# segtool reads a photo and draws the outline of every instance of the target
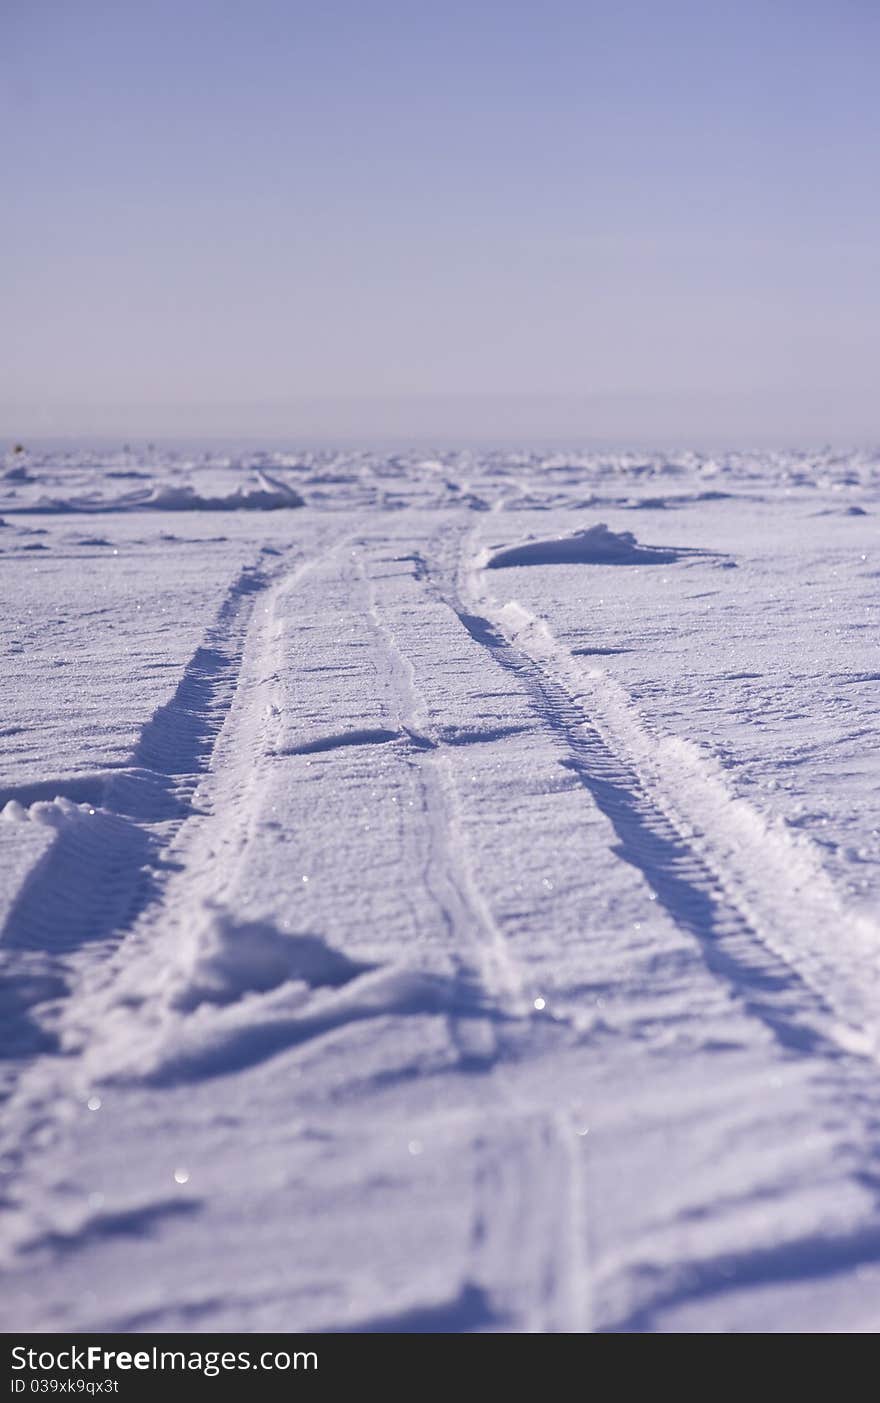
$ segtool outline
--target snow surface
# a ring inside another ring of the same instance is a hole
[[[0,477],[3,670],[0,674],[0,910],[4,1308],[5,1330],[875,1331],[880,1324],[877,1126],[880,1122],[880,659],[877,652],[880,459],[870,453],[774,454],[227,452],[68,449],[9,454]]]

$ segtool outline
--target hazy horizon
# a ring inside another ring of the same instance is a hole
[[[0,452],[21,443],[26,447],[143,444],[150,443],[225,448],[330,448],[433,447],[439,448],[500,447],[644,450],[811,450],[826,446],[844,449],[876,448],[880,443],[880,432],[868,417],[831,420],[818,410],[787,418],[779,405],[776,415],[737,415],[734,403],[726,414],[718,403],[703,397],[687,412],[678,404],[638,404],[635,415],[613,402],[597,405],[532,400],[526,396],[468,404],[467,399],[438,396],[435,401],[387,402],[366,399],[337,407],[331,402],[305,405],[207,406],[116,407],[102,412],[79,407],[73,414],[7,415],[0,419]]]
[[[385,0],[364,4],[155,0],[150,7],[7,0],[0,23],[5,184],[12,213],[0,232],[4,335],[0,364],[0,431],[9,438],[64,437],[522,440],[742,444],[862,443],[880,437],[875,381],[880,343],[876,59],[880,12],[866,3],[745,3],[734,10],[677,0],[669,4],[518,3],[448,4],[441,12]]]

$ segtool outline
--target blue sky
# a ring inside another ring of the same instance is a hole
[[[500,437],[504,436],[758,441],[880,438],[875,383],[880,347],[880,185],[878,174],[880,7],[866,0],[610,3],[445,2],[209,0],[0,0],[0,121],[5,215],[0,228],[0,432],[37,433]]]

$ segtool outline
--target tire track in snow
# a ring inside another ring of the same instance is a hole
[[[501,606],[482,587],[478,569],[464,567],[452,586],[449,569],[436,588],[472,638],[526,689],[543,724],[556,735],[568,753],[566,762],[615,829],[618,855],[642,873],[660,906],[698,941],[707,965],[787,1049],[836,1056],[880,1056],[880,942],[874,925],[842,907],[827,877],[809,852],[774,830],[744,801],[733,798],[696,749],[685,742],[658,739],[646,732],[625,692],[599,670],[585,669],[551,636],[548,627],[515,603]],[[827,931],[839,932],[829,956]]]
[[[875,1267],[880,1260],[880,1227],[859,1224],[849,1232],[814,1232],[738,1252],[731,1251],[696,1260],[682,1260],[673,1267],[659,1271],[647,1262],[637,1267],[648,1287],[646,1303],[608,1324],[607,1333],[643,1333],[656,1331],[666,1315],[693,1304],[700,1306],[715,1296],[773,1285],[795,1284],[841,1272]],[[691,1333],[686,1327],[680,1327],[676,1332]]]
[[[205,915],[199,892],[222,895],[234,881],[239,864],[246,860],[247,836],[263,771],[255,759],[270,752],[277,723],[276,707],[263,705],[277,676],[271,596],[291,586],[327,552],[324,532],[313,555],[292,567],[283,560],[247,568],[237,577],[172,697],[146,724],[135,752],[142,764],[111,774],[105,794],[122,812],[102,808],[100,812],[144,833],[149,842],[148,871],[143,874],[111,850],[130,904],[117,925],[107,923],[101,940],[86,940],[68,950],[10,948],[6,961],[22,961],[34,1002],[26,1011],[41,1039],[10,1060],[3,1138],[0,1144],[9,1212],[1,1247],[12,1254],[26,1241],[52,1231],[55,1172],[68,1116],[133,1048],[136,1056],[144,1035],[141,1005],[155,982],[167,977],[168,958],[188,921]],[[62,879],[69,864],[56,853],[51,872],[58,878],[44,893],[61,922],[71,899]],[[29,974],[36,956],[53,977],[54,985]],[[35,930],[47,937],[56,927],[43,915]],[[98,882],[101,874],[94,863],[84,875]],[[204,782],[214,777],[217,782],[207,791]]]
[[[581,1222],[581,1172],[574,1148],[575,1138],[568,1116],[560,1112],[549,1112],[515,1105],[505,1121],[487,1123],[473,1144],[478,1164],[475,1187],[476,1209],[472,1230],[472,1281],[490,1301],[499,1326],[536,1333],[580,1333],[590,1330],[589,1279],[581,1256],[584,1231]]]
[[[576,1165],[570,1148],[571,1132],[564,1116],[514,1106],[489,1110],[463,1149],[474,1161],[474,1207],[470,1230],[469,1259],[464,1273],[448,1296],[395,1314],[378,1314],[332,1329],[329,1333],[444,1333],[483,1332],[580,1333],[589,1330],[589,1308],[577,1262],[579,1237]]]
[[[75,1057],[44,1061],[17,1102],[17,1118],[38,1135],[19,1137],[29,1157],[27,1183],[23,1177],[10,1239],[50,1244],[55,1232],[54,1183],[41,1185],[43,1136],[51,1131],[52,1109],[75,1091],[80,1101],[114,1069],[114,1058],[124,1045],[137,1047],[146,1027],[138,1002],[197,913],[198,898],[209,875],[221,900],[235,887],[260,789],[261,757],[275,753],[276,724],[271,713],[272,669],[283,660],[274,651],[286,643],[273,626],[271,590],[257,630],[251,627],[224,731],[209,759],[207,782],[190,793],[192,821],[182,825],[168,854],[175,864],[157,902],[144,909],[131,934],[104,967],[100,987],[72,1000],[64,1027]],[[471,1249],[463,1268],[462,1321],[473,1321],[474,1291],[486,1302],[486,1324],[501,1324],[506,1313],[539,1329],[583,1329],[571,1212],[576,1191],[566,1133],[552,1113],[519,1104],[503,1080],[486,1085],[498,1105],[487,1125],[481,1112],[468,1141],[474,1186]],[[454,778],[441,741],[425,742],[426,716],[411,667],[377,601],[371,598],[371,616],[398,698],[404,730],[398,742],[406,763],[417,768],[425,797],[428,886],[461,954],[460,996],[447,1002],[446,1020],[464,1071],[488,1072],[497,1056],[493,1023],[494,1004],[508,1005],[508,1016],[523,1003],[519,976],[471,872],[457,820]],[[120,1016],[108,1032],[103,1013],[112,1004]],[[374,1013],[397,1012],[384,995]],[[272,587],[282,591],[302,572],[295,572]],[[297,1040],[284,1029],[277,1051]],[[488,1008],[487,1017],[476,1016],[480,1005]],[[173,748],[166,765],[176,764]],[[549,1174],[554,1191],[545,1193]]]
[[[106,773],[100,780],[100,792],[83,802],[78,779],[56,782],[52,798],[40,796],[27,806],[14,797],[2,810],[5,821],[32,824],[53,835],[47,849],[32,867],[9,910],[0,935],[0,1002],[6,1015],[0,1040],[0,1057],[13,1065],[32,1055],[59,1051],[56,1024],[76,977],[75,966],[82,959],[105,958],[146,908],[162,897],[164,852],[192,810],[194,789],[210,762],[213,748],[234,695],[245,639],[256,597],[265,587],[269,576],[262,562],[242,569],[226,595],[202,643],[188,663],[172,698],[158,709],[143,730],[128,767]]]
[[[228,593],[212,627],[186,667],[172,699],[158,709],[143,730],[132,758],[134,764],[107,777],[99,801],[79,803],[64,794],[62,780],[52,801],[38,801],[26,809],[15,802],[3,812],[8,820],[32,820],[56,832],[49,850],[28,877],[8,915],[0,939],[3,948],[66,952],[124,929],[152,897],[155,878],[148,868],[192,809],[192,794],[207,766],[236,688],[243,647],[255,595],[266,587],[266,577],[258,567],[243,570]]]
[[[475,1171],[470,1277],[461,1287],[483,1305],[487,1320],[536,1331],[563,1332],[589,1329],[588,1275],[581,1256],[584,1233],[580,1220],[582,1189],[575,1137],[567,1115],[526,1104],[505,1078],[501,1079],[501,1106],[472,1143]],[[449,741],[435,733],[411,663],[385,617],[374,581],[362,557],[358,564],[368,590],[369,612],[382,642],[400,702],[401,725],[412,741],[412,761],[418,767],[430,837],[425,881],[465,960],[476,959],[476,969],[463,969],[466,981],[477,980],[488,999],[514,1017],[525,1018],[531,1011],[523,976],[482,892],[470,860],[453,768],[446,751]],[[466,1069],[486,1068],[497,1058],[495,1033],[490,1021],[449,1016],[450,1033]],[[418,561],[414,578],[421,579]]]
[[[362,559],[358,565],[367,590],[368,612],[381,643],[399,702],[401,728],[410,737],[413,761],[418,767],[428,831],[428,852],[425,880],[444,923],[453,934],[455,947],[476,960],[476,968],[462,971],[465,982],[479,982],[489,999],[516,1016],[523,1016],[527,1008],[521,977],[503,935],[493,917],[472,870],[460,820],[457,794],[450,764],[431,725],[424,702],[418,690],[413,669],[382,612],[374,582]],[[455,1035],[474,1045],[474,1055],[480,1060],[479,1045],[484,1044],[486,1054],[495,1041],[489,1024],[475,1028],[473,1019],[458,1022]]]
[[[237,575],[170,700],[158,709],[144,727],[132,758],[136,763],[106,775],[100,802],[78,804],[60,792],[53,800],[7,806],[5,819],[53,830],[52,842],[30,872],[4,923],[0,945],[0,1007],[5,1014],[0,1053],[5,1062],[4,1089],[9,1114],[6,1159],[11,1166],[33,1149],[49,1144],[58,1090],[81,1079],[78,1053],[97,1029],[100,999],[116,978],[121,955],[145,921],[152,927],[163,918],[170,877],[175,874],[174,843],[191,821],[204,818],[196,790],[215,760],[215,749],[241,683],[241,670],[256,603],[285,567],[263,558]]]
[[[197,773],[184,772],[181,779],[188,796],[187,822],[179,822],[168,832],[161,885],[156,900],[141,909],[124,946],[114,952],[106,968],[98,997],[127,1004],[134,987],[140,985],[148,997],[153,985],[165,979],[186,931],[207,925],[236,886],[241,871],[249,859],[249,842],[265,772],[264,762],[275,754],[280,712],[272,698],[284,657],[275,611],[275,600],[298,584],[328,551],[320,547],[313,555],[290,568],[282,563],[265,576],[259,594],[259,611],[255,598],[238,641],[235,677],[203,768]],[[145,747],[166,755],[169,767],[177,765],[179,754],[164,722],[150,730]],[[114,1072],[112,1049],[94,1047],[86,1059],[99,1079]],[[87,1026],[82,1041],[89,1041]]]
[[[276,583],[265,598],[261,628],[252,631],[242,677],[210,771],[195,799],[208,810],[185,827],[170,853],[181,876],[171,876],[163,904],[147,912],[115,962],[106,985],[111,1019],[126,1026],[129,1034],[89,1037],[87,1024],[97,1020],[82,1017],[85,1063],[97,1083],[107,1079],[144,1081],[156,1085],[221,1074],[251,1064],[348,1023],[385,1014],[443,1013],[457,1032],[456,1047],[465,1066],[484,1066],[495,1054],[493,1022],[511,1017],[464,965],[450,976],[396,964],[363,966],[364,979],[325,998],[317,990],[314,1003],[289,993],[284,1010],[268,1006],[240,1025],[236,1016],[236,988],[229,989],[215,1020],[185,1018],[171,988],[174,978],[187,980],[187,960],[198,962],[203,937],[216,956],[218,929],[241,980],[247,978],[247,949],[232,950],[240,936],[259,940],[258,922],[249,926],[225,919],[246,886],[252,828],[260,820],[265,761],[274,767],[279,757],[331,753],[365,745],[397,745],[405,763],[432,745],[411,732],[356,728],[285,746],[279,744],[283,711],[276,685],[296,643],[282,625],[278,605],[314,566],[337,549],[333,546]],[[434,862],[431,842],[426,881],[448,896],[444,863]],[[441,917],[460,945],[463,923],[455,918],[455,890],[447,906],[440,905]],[[277,956],[288,937],[270,921],[261,932]],[[285,1001],[284,985],[296,976],[292,968],[276,987],[280,1000]],[[364,603],[364,621],[370,633],[376,628]],[[412,921],[425,920],[412,904]],[[128,1007],[133,1002],[140,1011],[133,1020]],[[396,659],[389,655],[387,665],[391,677]],[[326,959],[340,959],[328,946]]]
[[[635,1260],[624,1273],[640,1306],[607,1317],[602,1328],[624,1330],[653,1328],[656,1316],[709,1295],[752,1283],[799,1281],[876,1263],[880,1193],[876,1174],[877,1106],[871,1061],[877,1060],[876,973],[877,932],[864,918],[846,912],[812,852],[774,831],[746,802],[735,799],[698,750],[684,742],[663,743],[644,729],[627,694],[602,673],[586,672],[551,635],[547,627],[514,603],[503,607],[483,591],[477,571],[450,566],[447,537],[435,573],[422,561],[415,565],[422,582],[451,609],[474,642],[519,679],[542,723],[569,752],[565,761],[615,830],[618,855],[642,874],[675,923],[697,939],[707,966],[775,1037],[786,1052],[815,1059],[820,1105],[849,1107],[860,1127],[857,1140],[841,1143],[843,1178],[867,1193],[866,1215],[849,1229],[796,1235],[775,1246],[661,1264]],[[842,971],[836,965],[842,946],[846,957]],[[597,1289],[584,1272],[583,1285]]]

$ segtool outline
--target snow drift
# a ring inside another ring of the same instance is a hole
[[[205,921],[191,926],[184,936],[178,953],[179,967],[172,971],[169,990],[171,1006],[188,1011],[204,1003],[227,1004],[250,992],[264,992],[288,981],[299,981],[310,987],[325,985],[338,986],[369,970],[371,966],[351,960],[315,936],[306,934],[285,934],[267,922],[236,923],[227,913],[208,904]]]
[[[203,495],[189,484],[159,483],[147,489],[138,489],[112,497],[96,494],[87,494],[71,497],[51,497],[44,494],[28,505],[7,507],[7,511],[46,514],[121,512],[152,510],[163,511],[201,511],[274,510],[299,507],[305,505],[303,497],[287,484],[261,471],[257,475],[257,483],[239,487],[233,491],[219,495]]]
[[[594,526],[561,536],[547,539],[531,538],[519,545],[501,548],[490,554],[480,562],[484,568],[493,569],[515,566],[543,565],[566,563],[597,564],[638,564],[667,563],[677,558],[677,551],[640,545],[633,533],[627,531],[618,533],[611,530],[602,522]]]

